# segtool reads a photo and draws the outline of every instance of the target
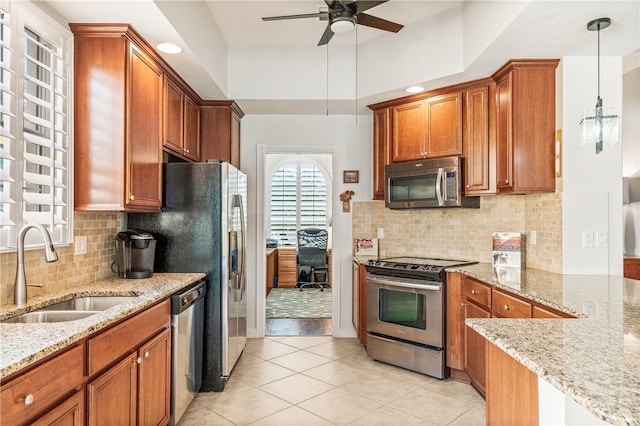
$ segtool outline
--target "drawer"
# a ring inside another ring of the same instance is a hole
[[[88,371],[89,377],[110,364],[151,337],[158,331],[169,326],[170,322],[170,299],[167,300],[144,311],[108,330],[88,340],[87,344],[88,364]]]
[[[518,298],[514,297],[499,290],[494,289],[492,297],[492,312],[494,316],[509,318],[531,318],[532,314],[532,304]]]
[[[1,400],[1,412],[2,424],[13,425],[22,423],[46,408],[82,383],[84,376],[84,345],[77,345],[71,349],[46,361],[8,384],[2,383]],[[28,400],[32,402],[27,405]]]
[[[489,309],[491,308],[491,287],[482,283],[478,281],[467,277],[463,277],[462,284],[462,292],[461,296],[469,300],[473,301],[477,304],[486,308]]]
[[[572,315],[558,311],[554,309],[548,307],[544,307],[536,305],[534,305],[532,311],[532,317],[535,318],[574,318]]]

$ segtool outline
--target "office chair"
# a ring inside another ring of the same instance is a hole
[[[328,277],[328,259],[327,242],[328,234],[326,230],[313,228],[302,229],[297,231],[297,274],[298,280],[297,284],[301,292],[304,287],[318,285],[323,292],[325,286],[329,289]],[[303,267],[310,267],[309,280],[301,280],[301,274],[306,274]],[[324,275],[324,280],[316,280],[316,275],[320,276]]]

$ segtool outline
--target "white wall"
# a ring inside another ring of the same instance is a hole
[[[624,222],[624,254],[628,256],[640,256],[640,137],[640,67],[636,61],[635,68],[624,74],[623,82],[624,86],[622,127],[623,151],[623,176],[633,178],[631,203],[623,206]]]
[[[562,113],[563,145],[562,161],[563,179],[563,272],[567,274],[605,274],[622,275],[623,242],[622,205],[622,142],[612,146],[605,146],[602,153],[595,155],[595,146],[580,146],[580,123],[584,108],[594,108],[597,97],[597,57],[567,57],[562,59],[562,110],[557,113]],[[601,57],[601,84],[600,93],[604,106],[615,106],[620,110],[622,103],[622,59],[618,57]],[[593,233],[594,247],[583,247],[583,232]],[[604,233],[606,247],[596,247],[598,233]]]
[[[250,338],[264,336],[265,297],[264,226],[265,219],[264,198],[266,181],[264,177],[265,169],[264,159],[267,153],[285,152],[300,153],[329,153],[333,155],[333,263],[333,308],[332,327],[334,336],[351,337],[356,335],[351,320],[351,264],[352,260],[351,213],[342,213],[338,195],[347,189],[355,191],[354,200],[369,200],[372,193],[372,116],[278,115],[247,115],[241,121],[241,169],[248,175],[248,239],[247,243],[249,263],[247,267],[248,277],[254,277],[248,281],[247,333]],[[359,184],[342,184],[342,170],[359,170]]]

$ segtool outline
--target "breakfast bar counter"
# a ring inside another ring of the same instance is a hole
[[[450,268],[447,272],[458,272],[577,317],[572,319],[467,319],[466,324],[500,349],[599,418],[610,424],[640,425],[640,281],[615,276],[571,275],[556,274],[529,268],[523,269],[519,279],[507,283],[495,272],[490,264],[477,264],[469,266]]]

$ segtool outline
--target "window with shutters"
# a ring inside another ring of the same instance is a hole
[[[69,60],[71,33],[28,2],[2,2],[0,6],[0,130],[1,134],[0,151],[0,251],[15,250],[18,231],[25,223],[40,223],[49,230],[54,244],[71,243],[72,234],[71,143],[69,131],[71,127],[70,110],[71,88]],[[24,243],[27,247],[42,245],[42,237],[36,232],[28,232]]]
[[[270,237],[277,240],[279,246],[296,246],[296,231],[303,228],[319,228],[326,229],[328,224],[328,187],[327,183],[329,180],[319,165],[306,158],[298,158],[298,159],[286,162],[276,169],[272,177],[270,189]]]

